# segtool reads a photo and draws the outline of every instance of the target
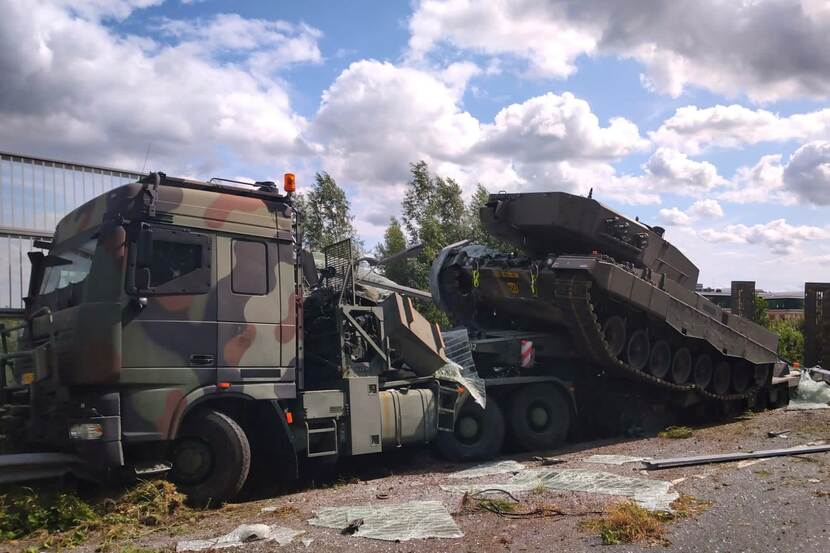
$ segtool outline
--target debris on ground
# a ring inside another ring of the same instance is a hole
[[[254,542],[268,542],[275,541],[281,546],[291,543],[296,536],[305,532],[289,528],[264,524],[243,524],[227,534],[213,539],[199,540],[186,540],[178,542],[176,548],[176,553],[191,551],[197,551],[235,547]]]
[[[789,404],[785,410],[802,410],[825,409],[830,408],[830,386],[826,382],[813,380],[808,371],[804,370],[801,374],[798,385],[793,392]]]
[[[393,504],[335,507],[326,507],[313,512],[317,517],[308,521],[311,525],[342,530],[360,518],[363,522],[353,535],[359,537],[389,541],[406,541],[412,539],[437,538],[462,538],[463,534],[444,506],[440,501],[413,501],[400,504]]]
[[[364,524],[364,521],[361,517],[350,522],[346,527],[341,530],[341,535],[351,535],[355,534],[360,527]]]
[[[581,529],[598,531],[603,544],[608,545],[624,544],[645,541],[667,545],[668,543],[664,536],[665,531],[662,520],[658,514],[632,502],[625,502],[617,504],[610,508],[601,516],[583,521],[580,525]]]
[[[672,512],[657,512],[646,509],[630,501],[616,504],[607,509],[601,516],[585,520],[578,525],[583,529],[599,531],[603,544],[608,545],[630,543],[644,541],[665,545],[669,545],[668,541],[664,536],[664,523],[695,516],[702,513],[710,506],[711,502],[697,499],[688,495],[682,495],[671,503]]]
[[[550,466],[564,463],[566,461],[562,459],[554,457],[548,457],[534,456],[531,460],[538,462],[543,466]]]
[[[97,535],[102,546],[106,547],[117,541],[132,538],[168,526],[183,515],[189,515],[193,512],[184,505],[185,498],[172,483],[163,480],[141,481],[116,497],[94,502],[88,502],[71,493],[58,493],[23,487],[0,497],[0,541],[23,539],[43,539],[40,548],[64,549],[74,547],[83,543],[92,535]]]
[[[787,435],[791,432],[790,428],[785,430],[775,431],[770,431],[767,433],[767,437],[770,438],[787,438],[788,436]]]
[[[666,439],[685,439],[693,437],[693,431],[690,427],[684,426],[670,426],[664,430],[658,433],[658,437]]]
[[[600,454],[596,455],[592,455],[584,460],[584,462],[596,464],[621,465],[628,463],[641,462],[651,458],[649,457],[638,457],[623,455]]]
[[[513,494],[527,493],[542,487],[549,490],[577,491],[629,497],[635,502],[648,509],[670,511],[670,504],[680,496],[672,490],[671,482],[641,478],[623,476],[611,473],[577,469],[552,470],[548,469],[533,469],[520,472],[505,483],[488,483],[484,484],[441,486],[445,491],[474,494],[483,493],[495,489]]]
[[[680,467],[687,467],[693,465],[704,465],[712,463],[726,463],[730,461],[739,461],[745,459],[761,459],[767,457],[788,457],[792,455],[805,455],[809,453],[823,453],[830,452],[830,446],[824,445],[818,445],[812,446],[808,444],[806,445],[784,449],[768,449],[761,451],[730,453],[721,453],[714,455],[700,455],[693,457],[678,457],[667,459],[655,459],[648,461],[643,461],[647,469],[652,470]]]
[[[757,458],[759,459],[754,459],[739,461],[736,466],[739,469],[754,465],[769,460],[769,458]]]
[[[526,468],[524,465],[514,460],[504,460],[485,463],[466,469],[449,474],[448,477],[457,479],[466,478],[475,478],[499,474],[510,473],[516,473]]]
[[[757,459],[770,457],[804,455],[804,454],[830,452],[830,446],[823,445],[811,446],[810,445],[784,449],[766,450],[745,453],[744,452],[672,458],[659,459],[644,461],[647,468],[653,470],[689,466],[695,465],[736,461],[747,459]]]

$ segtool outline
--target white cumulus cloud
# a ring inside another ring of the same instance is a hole
[[[783,117],[763,109],[752,109],[737,104],[721,105],[705,108],[690,106],[680,108],[655,131],[648,134],[656,144],[673,148],[686,153],[695,154],[711,147],[736,148],[763,142],[784,142],[790,140],[805,141],[818,138],[830,138],[830,109],[826,109]]]
[[[830,236],[830,229],[807,225],[791,225],[784,219],[777,219],[767,223],[748,226],[743,224],[728,225],[722,229],[704,229],[699,232],[699,236],[709,242],[724,242],[736,244],[762,245],[770,250],[772,254],[789,255],[795,253],[800,245],[806,241],[827,240]]]
[[[319,32],[304,26],[274,21],[250,20],[235,16],[222,16],[184,23],[168,21],[160,29],[172,37],[172,44],[158,42],[149,35],[119,35],[100,22],[103,17],[126,17],[133,10],[155,3],[149,0],[85,0],[80,2],[0,0],[0,120],[0,144],[9,149],[77,160],[85,160],[139,169],[148,146],[152,144],[149,164],[184,174],[209,174],[229,157],[264,163],[313,151],[301,136],[308,123],[293,111],[286,89],[273,70],[287,63],[320,59],[316,42]],[[259,47],[249,38],[230,36],[235,29],[262,33],[265,42]],[[239,61],[218,60],[217,50],[237,55]]]
[[[830,20],[822,0],[779,0],[741,1],[707,0],[640,1],[598,0],[495,0],[484,2],[469,0],[421,0],[409,22],[411,37],[409,42],[410,56],[421,59],[445,46],[495,57],[508,56],[524,60],[531,72],[554,77],[566,77],[574,72],[580,56],[612,55],[632,58],[644,64],[643,83],[656,91],[677,96],[690,84],[731,96],[745,93],[755,100],[766,101],[789,97],[827,97],[830,92],[830,60],[825,54],[830,48]]]

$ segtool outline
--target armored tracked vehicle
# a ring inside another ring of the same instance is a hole
[[[695,292],[699,269],[663,237],[664,229],[628,219],[592,199],[560,192],[491,195],[479,213],[483,225],[492,236],[516,248],[517,252],[506,252],[464,242],[445,247],[432,267],[431,286],[434,301],[458,324],[469,329],[476,365],[484,376],[493,377],[500,373],[523,374],[566,374],[568,379],[594,391],[593,406],[608,402],[606,393],[641,389],[650,397],[672,398],[676,405],[761,399],[770,389],[778,337],[757,324],[727,312]],[[503,361],[502,348],[482,348],[496,339],[505,345],[522,337],[534,343],[534,366],[531,370]],[[530,405],[512,411],[533,416]]]

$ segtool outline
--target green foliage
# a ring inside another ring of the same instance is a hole
[[[380,259],[391,256],[405,250],[407,246],[405,237],[399,221],[395,217],[391,217],[389,224],[384,234],[384,241],[376,247],[376,257]],[[383,266],[384,275],[388,278],[399,283],[404,283],[408,281],[409,271],[406,260],[398,260],[389,263]]]
[[[689,438],[693,436],[693,430],[686,426],[670,426],[663,431],[658,433],[658,437],[666,439],[684,439]]]
[[[763,326],[768,327],[770,323],[768,315],[768,305],[766,300],[756,293],[754,299],[754,312],[753,321]]]
[[[423,160],[410,165],[411,175],[402,204],[402,216],[408,240],[412,244],[420,242],[424,247],[417,256],[407,262],[406,280],[399,283],[421,289],[428,289],[428,282],[431,265],[442,248],[449,244],[471,237],[470,218],[468,209],[463,200],[460,186],[452,179],[430,174],[428,165]],[[427,302],[416,302],[416,307],[431,321],[446,325],[449,320],[434,304]]]
[[[67,494],[39,494],[30,488],[23,488],[18,492],[0,496],[0,539],[6,540],[17,539],[39,531],[62,532],[99,519],[98,515],[89,504],[75,496]]]
[[[296,204],[304,219],[304,246],[312,251],[321,251],[325,246],[351,237],[359,247],[359,245],[350,210],[350,203],[344,191],[327,172],[315,174],[315,182],[311,190],[305,195],[298,196],[295,200]]]
[[[804,357],[804,336],[799,323],[791,320],[773,320],[768,322],[767,326],[769,330],[778,334],[779,338],[778,353],[780,357],[790,362],[802,362]]]
[[[468,230],[468,235],[464,238],[468,238],[474,243],[484,245],[499,251],[512,251],[515,247],[496,238],[489,234],[481,223],[479,215],[480,208],[485,205],[489,197],[490,193],[483,185],[478,184],[467,206],[466,221],[466,226]]]

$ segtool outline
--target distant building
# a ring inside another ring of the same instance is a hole
[[[799,320],[804,318],[804,292],[768,292],[760,290],[756,293],[767,301],[767,316],[772,320],[784,319],[793,320]],[[730,289],[710,288],[699,287],[696,291],[723,309],[731,310],[732,295]]]
[[[13,316],[20,313],[23,306],[22,297],[26,295],[30,269],[27,252],[34,250],[34,240],[50,237],[58,221],[69,211],[98,195],[128,182],[133,182],[142,175],[137,172],[27,156],[0,151],[0,315]]]

